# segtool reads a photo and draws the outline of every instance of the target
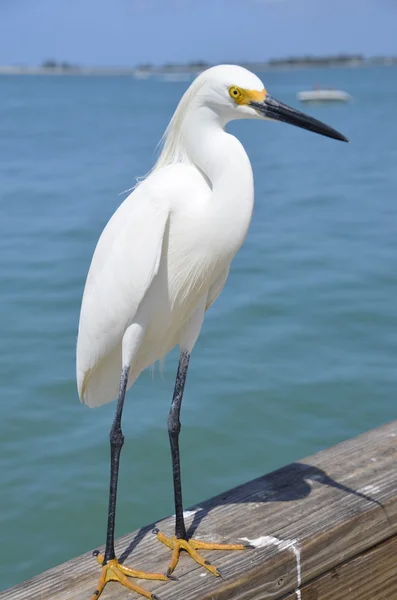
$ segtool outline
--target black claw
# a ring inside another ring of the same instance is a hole
[[[152,593],[152,597],[151,595],[152,600],[160,600],[160,598],[156,595]]]
[[[99,596],[99,592],[100,594],[99,590],[95,590],[94,593],[94,595]]]
[[[171,574],[168,574],[168,571],[166,575],[169,580],[175,581],[179,581],[179,578]]]
[[[167,569],[167,570],[166,574],[167,578],[171,578],[172,572],[173,572],[171,569]]]
[[[92,554],[93,554],[94,557],[97,557],[99,554],[100,553],[99,550],[94,550]]]
[[[243,544],[246,549],[255,549],[255,546],[249,543],[244,543],[246,544]]]
[[[222,572],[218,569],[217,570],[218,576],[222,579],[224,579]]]
[[[152,531],[152,534],[156,534],[155,535],[159,533],[159,529],[155,527]]]

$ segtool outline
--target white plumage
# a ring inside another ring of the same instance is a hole
[[[253,181],[250,163],[240,141],[223,131],[224,121],[200,102],[212,73],[208,72],[196,80],[187,93],[189,101],[182,99],[167,134],[162,154],[154,170],[130,195],[113,215],[99,239],[88,274],[81,310],[77,349],[77,378],[80,398],[90,407],[98,406],[117,398],[122,365],[130,364],[129,387],[142,370],[163,357],[176,345],[182,343],[191,350],[198,336],[204,312],[220,293],[226,280],[230,262],[243,241],[249,225],[253,204]],[[249,88],[263,89],[263,85],[255,75],[235,67]],[[135,323],[130,338],[126,341],[123,361],[122,342],[126,332]],[[213,68],[212,75],[229,74],[229,67]],[[177,121],[179,134],[177,142],[172,129]],[[225,89],[234,82],[229,78],[222,84]],[[189,321],[196,311],[200,312],[189,328]],[[230,100],[231,117],[236,109]]]
[[[82,303],[77,348],[77,371],[78,389],[81,400],[91,407],[98,406],[117,398],[122,367],[130,366],[128,387],[133,383],[142,370],[163,357],[177,344],[190,352],[198,336],[206,308],[216,299],[225,284],[231,261],[245,238],[252,214],[254,196],[253,177],[250,162],[240,142],[223,129],[232,119],[253,118],[282,120],[337,139],[347,140],[331,128],[286,106],[269,96],[259,78],[244,68],[230,65],[209,68],[194,81],[181,100],[164,136],[162,151],[154,168],[147,178],[141,182],[110,219],[97,244],[88,275]]]

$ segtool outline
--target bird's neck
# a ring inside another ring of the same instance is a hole
[[[228,199],[229,205],[236,201],[248,201],[253,200],[253,177],[251,165],[245,150],[239,140],[224,130],[226,123],[213,111],[207,107],[201,107],[191,115],[187,117],[183,125],[183,141],[188,159],[204,174],[215,195]]]
[[[190,162],[196,166],[206,179],[211,189],[211,194],[209,200],[209,216],[217,232],[217,236],[226,240],[224,246],[228,248],[230,257],[239,249],[246,235],[252,216],[254,196],[253,174],[249,159],[242,145],[237,138],[225,132],[224,128],[226,124],[221,121],[216,114],[209,109],[203,107],[195,113],[194,118],[186,119],[183,132],[184,153]]]

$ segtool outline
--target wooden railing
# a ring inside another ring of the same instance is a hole
[[[220,568],[223,578],[216,578],[195,564],[187,555],[183,555],[175,572],[178,581],[141,583],[165,600],[397,600],[397,425],[396,421],[228,491],[193,508],[194,514],[189,518],[190,530],[199,539],[232,543],[247,537],[257,549],[234,552],[209,552],[206,556]],[[89,552],[0,594],[0,600],[88,600],[94,591],[100,568]],[[117,550],[122,560],[133,568],[165,573],[170,556],[169,550],[155,539],[152,524],[118,540]],[[116,583],[109,583],[101,596],[102,600],[131,600],[139,597]],[[168,518],[155,525],[172,535],[173,518]]]

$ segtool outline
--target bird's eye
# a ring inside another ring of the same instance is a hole
[[[236,101],[237,101],[242,97],[242,93],[240,89],[234,86],[231,86],[229,89],[229,95]]]

